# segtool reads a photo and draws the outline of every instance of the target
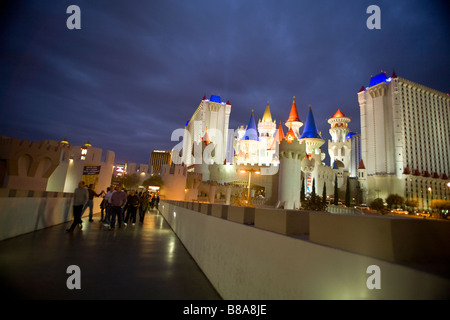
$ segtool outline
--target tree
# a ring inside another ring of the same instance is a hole
[[[348,177],[347,180],[346,190],[345,201],[345,205],[348,207],[350,207],[350,201],[351,197],[350,192],[350,182]]]
[[[162,188],[164,184],[160,176],[154,175],[151,176],[151,177],[143,181],[142,184],[145,188],[148,188],[149,186],[153,186]]]
[[[437,199],[433,199],[435,200],[432,200],[430,205],[431,209],[439,211],[440,217],[440,218],[444,218],[445,217],[443,213],[445,212],[449,212],[447,211],[450,210],[450,200]]]
[[[370,204],[370,208],[377,211],[382,212],[384,208],[384,204],[383,199],[379,198],[375,198]]]
[[[408,207],[413,209],[411,210],[415,210],[415,208],[419,207],[419,201],[416,199],[410,199],[405,201],[405,206],[407,206]]]
[[[397,194],[390,194],[386,199],[387,207],[390,208],[394,207],[397,208],[402,207],[404,204],[404,198]]]
[[[231,199],[232,202],[234,206],[238,206],[255,207],[250,199],[250,203],[248,200],[248,196],[246,191],[242,190],[237,193],[237,194],[232,196]]]
[[[324,182],[322,194],[322,202],[326,204],[327,195],[326,194],[326,182]]]
[[[126,174],[122,176],[118,177],[112,177],[112,184],[118,184],[127,189],[130,189],[138,186],[140,179],[139,175],[136,173],[132,173],[134,174]]]
[[[305,201],[305,187],[304,178],[302,178],[301,193],[301,202]]]
[[[337,175],[335,175],[334,192],[334,205],[338,205],[339,197],[339,191],[338,184]]]
[[[313,178],[312,185],[312,190],[311,194],[316,195],[315,188],[315,178]]]
[[[125,188],[130,189],[138,186],[140,179],[139,175],[136,173],[132,173],[134,174],[127,174],[123,176],[123,178],[122,182],[125,187]]]
[[[322,211],[326,211],[327,204],[322,202],[322,197],[315,195],[317,194],[310,193],[312,194],[307,195],[305,200],[302,204],[302,208],[306,210]]]

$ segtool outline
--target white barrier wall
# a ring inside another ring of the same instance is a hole
[[[281,299],[285,300],[304,299],[450,299],[450,280],[445,278],[378,259],[314,243],[309,241],[264,230],[195,211],[193,205],[188,208],[175,205],[176,202],[162,201],[159,207],[161,212],[174,231],[221,296],[225,299],[272,300]],[[379,276],[380,289],[369,289],[366,282],[375,283],[372,279]],[[379,273],[375,273],[369,268],[374,265],[379,267]]]
[[[66,193],[35,191],[5,189],[0,189],[0,240],[2,240],[38,230],[73,220],[72,199],[72,193]],[[93,212],[96,213],[100,211],[99,207],[101,198],[94,198],[94,203]],[[83,216],[89,215],[89,209],[87,209]]]

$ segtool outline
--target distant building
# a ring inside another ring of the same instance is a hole
[[[358,93],[358,99],[360,107],[361,127],[361,156],[364,163],[367,182],[367,197],[369,201],[379,197],[384,199],[390,194],[396,193],[408,199],[414,199],[418,200],[422,208],[429,208],[432,199],[449,199],[448,177],[450,172],[450,97],[446,94],[400,77],[393,73],[390,78],[383,72],[371,78],[369,87],[362,87]]]
[[[171,165],[172,163],[172,151],[162,150],[153,150],[150,157],[150,167],[152,167],[152,173],[159,173],[162,166],[166,164]]]

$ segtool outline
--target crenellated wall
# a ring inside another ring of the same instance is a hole
[[[59,164],[59,160],[62,150],[61,146],[55,141],[49,141],[33,142],[16,138],[0,137],[0,160],[4,163],[0,168],[0,187],[15,189],[19,189],[26,185],[29,190],[45,190],[48,179],[55,170]]]

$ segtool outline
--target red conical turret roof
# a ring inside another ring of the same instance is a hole
[[[282,128],[281,124],[280,122],[278,129],[275,134],[275,141],[276,139],[279,143],[282,139],[284,139],[285,136]]]
[[[288,122],[301,122],[299,118],[297,109],[295,101],[295,96],[294,96],[292,105],[289,117],[287,121]]]
[[[365,169],[364,163],[362,159],[361,158],[358,169]]]
[[[333,118],[337,118],[346,117],[339,109],[338,110],[332,117]]]

